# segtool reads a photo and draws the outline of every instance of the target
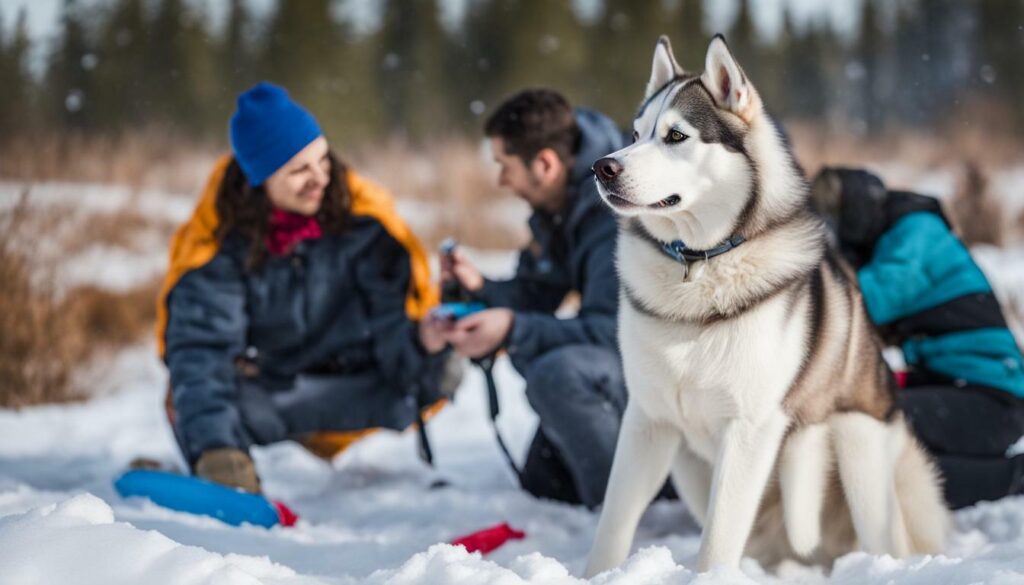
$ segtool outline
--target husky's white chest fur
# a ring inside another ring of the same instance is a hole
[[[728,422],[740,419],[756,424],[769,413],[777,412],[799,369],[805,353],[801,339],[806,327],[801,316],[788,315],[785,298],[768,300],[739,318],[707,326],[668,322],[640,313],[624,299],[620,313],[620,335],[624,368],[632,400],[653,419],[666,422],[681,431],[689,448],[710,464],[718,450],[723,428]]]
[[[644,238],[641,225],[624,226],[619,238],[619,269],[622,288],[619,319],[620,343],[630,398],[652,418],[665,421],[681,431],[691,449],[711,463],[724,425],[738,419],[757,424],[771,413],[777,413],[806,356],[807,301],[776,292],[780,280],[799,277],[819,262],[821,250],[813,235],[813,225],[796,225],[785,228],[786,233],[769,234],[719,257],[688,268],[669,257]]]

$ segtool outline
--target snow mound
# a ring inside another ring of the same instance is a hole
[[[462,547],[441,544],[430,547],[427,551],[414,556],[397,569],[374,572],[366,581],[367,585],[434,585],[438,584],[465,585],[610,585],[681,584],[696,583],[694,573],[676,564],[667,548],[656,546],[643,549],[631,557],[621,568],[608,571],[588,581],[570,575],[568,569],[556,560],[534,553],[517,557],[505,567],[482,558],[479,553],[469,553]],[[738,571],[730,571],[729,575],[739,580],[715,582],[755,583]],[[711,573],[702,577],[720,577],[725,574]]]
[[[263,558],[237,555],[220,555],[195,547],[182,545],[155,531],[141,531],[126,523],[115,522],[113,509],[101,499],[90,494],[81,494],[59,503],[0,518],[0,565],[3,569],[2,582],[22,585],[65,583],[108,585],[145,583],[155,585],[164,583],[181,585],[214,583],[232,585],[310,583],[315,581],[309,578],[298,578],[294,571]]]

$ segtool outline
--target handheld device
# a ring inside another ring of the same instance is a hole
[[[442,281],[441,299],[442,303],[431,312],[435,318],[450,320],[457,320],[474,313],[484,310],[487,305],[474,299],[472,294],[463,287],[457,279],[452,278]],[[454,238],[446,238],[439,246],[439,253],[445,257],[452,257],[459,244]]]

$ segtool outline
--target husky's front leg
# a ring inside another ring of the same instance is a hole
[[[603,507],[585,574],[587,578],[621,564],[627,557],[641,516],[666,480],[671,462],[681,442],[679,431],[665,424],[652,420],[631,402],[626,408],[619,436]]]
[[[780,446],[789,422],[788,417],[777,411],[762,420],[755,422],[738,418],[728,423],[724,431],[715,462],[707,520],[703,533],[699,557],[699,570],[704,571],[719,565],[738,566],[754,523],[768,479],[774,467]]]
[[[672,466],[671,473],[673,484],[678,494],[686,505],[690,513],[701,527],[705,527],[712,479],[712,471],[709,463],[692,451],[685,442],[682,442]]]

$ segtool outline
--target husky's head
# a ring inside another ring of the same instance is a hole
[[[758,206],[781,212],[795,203],[784,191],[806,193],[785,144],[772,121],[765,113],[758,93],[719,35],[712,40],[706,54],[704,74],[686,74],[675,60],[668,37],[662,36],[655,49],[651,75],[642,105],[634,121],[634,143],[595,162],[593,167],[603,199],[620,215],[638,217],[650,233],[663,241],[682,240],[692,248],[708,248],[749,227]],[[766,187],[776,200],[764,200]],[[767,223],[763,212],[759,221]]]

